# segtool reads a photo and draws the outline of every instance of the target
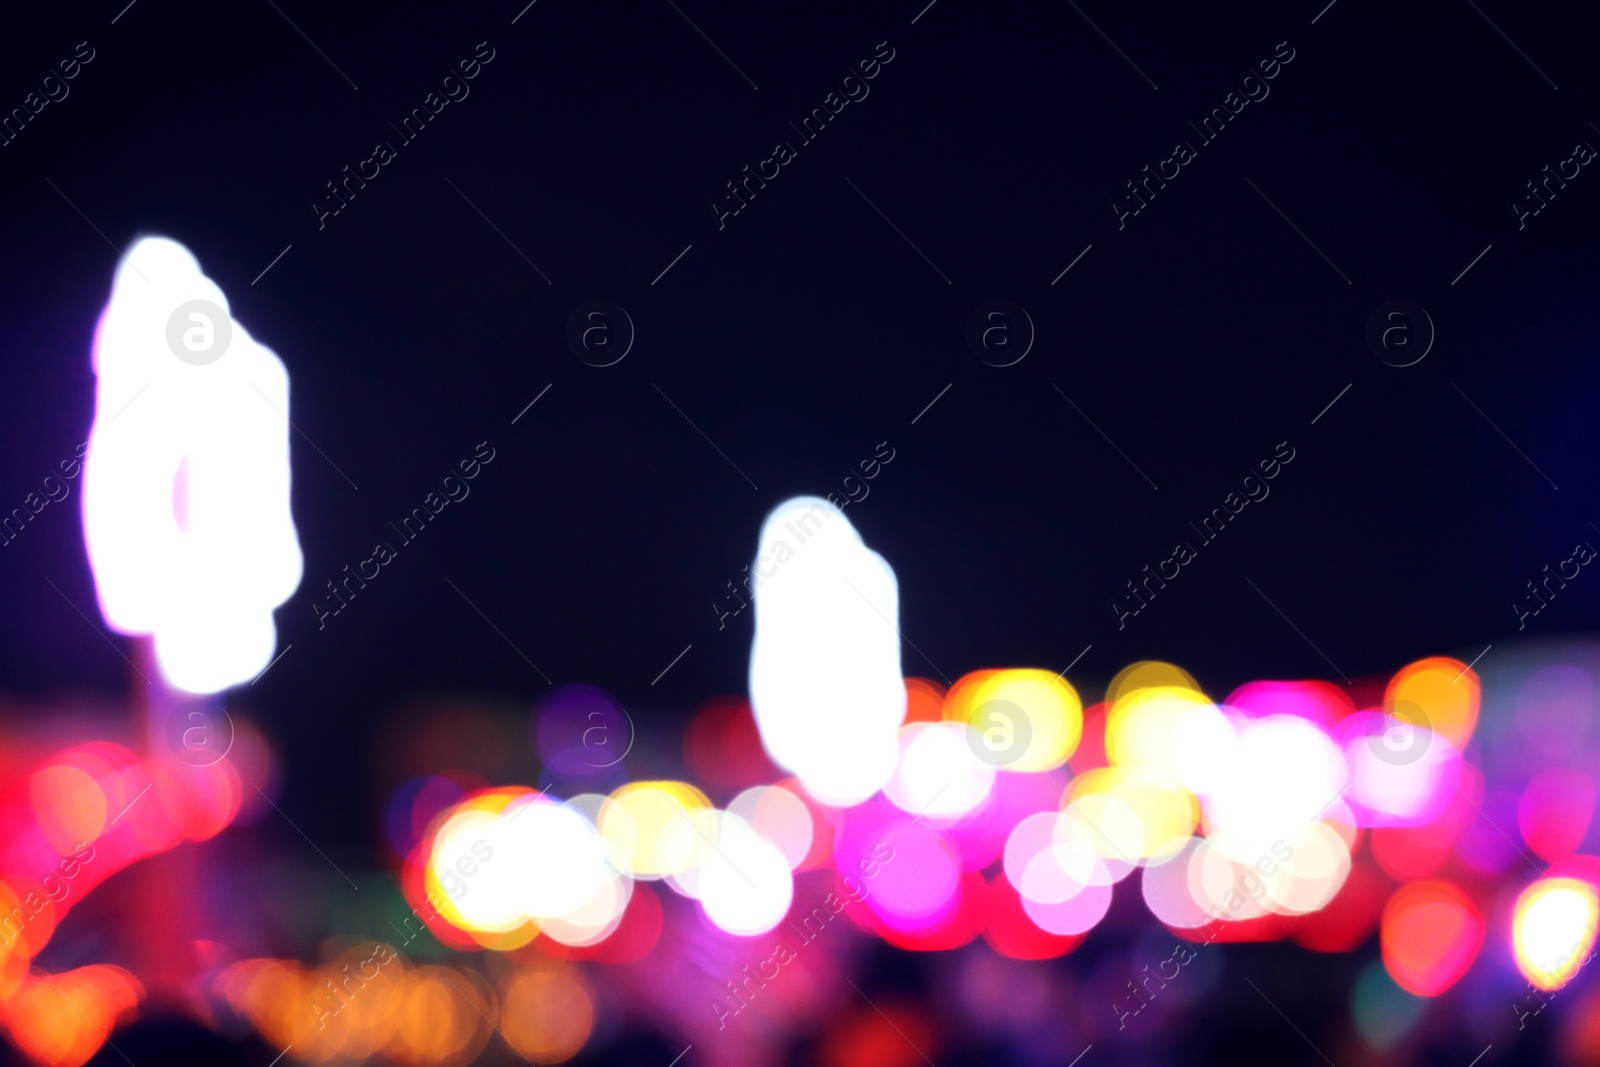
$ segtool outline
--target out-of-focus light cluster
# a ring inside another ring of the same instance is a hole
[[[292,1057],[319,1063],[379,1056],[415,1067],[467,1063],[497,1039],[534,1064],[562,1062],[597,1040],[612,985],[593,981],[590,965],[627,965],[668,981],[688,955],[733,951],[733,965],[771,951],[766,940],[821,928],[834,918],[907,951],[943,951],[983,940],[998,958],[1030,962],[1069,954],[1106,919],[1121,882],[1182,942],[1291,940],[1315,952],[1349,952],[1376,936],[1382,957],[1357,983],[1350,1009],[1357,1034],[1376,1051],[1406,1040],[1425,1011],[1415,1005],[1454,989],[1484,956],[1516,968],[1539,990],[1561,989],[1591,955],[1600,918],[1600,860],[1576,853],[1589,831],[1593,778],[1579,766],[1530,768],[1508,791],[1468,760],[1481,696],[1477,675],[1457,660],[1429,659],[1405,668],[1367,705],[1325,682],[1251,682],[1218,701],[1171,664],[1132,665],[1087,709],[1064,677],[1025,667],[977,671],[946,688],[925,679],[904,679],[893,765],[876,793],[851,805],[829,804],[762,754],[764,736],[749,704],[714,700],[691,723],[683,742],[686,765],[711,770],[705,790],[688,780],[630,777],[575,726],[616,707],[600,690],[553,692],[531,734],[540,753],[563,756],[544,788],[486,784],[462,772],[425,773],[397,787],[384,813],[384,833],[401,860],[401,884],[415,917],[448,948],[485,957],[421,965],[406,948],[373,972],[369,946],[334,945],[320,967],[259,958],[228,966],[214,987],[223,1000]],[[1,812],[22,828],[0,856],[0,881],[15,887],[89,838],[97,853],[75,873],[81,888],[152,849],[217,832],[239,809],[238,775],[229,766],[146,765],[114,746],[88,745],[47,760]],[[71,1067],[99,1047],[61,1013],[19,1015],[43,976],[26,966],[65,907],[52,905],[23,930],[3,969],[12,1041],[41,1063]],[[1514,828],[1549,866],[1511,906],[1484,890],[1486,872],[1518,877],[1482,833],[1493,813],[1510,816],[1489,831]],[[106,972],[81,980],[113,1016],[138,1000]],[[766,1001],[777,1015],[804,1001],[800,979]],[[673,930],[687,909],[700,922]],[[116,816],[150,782],[149,796]]]
[[[100,1050],[116,1022],[131,1017],[144,993],[138,981],[126,970],[111,966],[93,965],[51,975],[28,975],[13,985],[6,1001],[8,1032],[18,1048],[36,1062],[54,1067],[79,1067]]]
[[[34,963],[73,908],[96,886],[135,862],[183,843],[211,839],[236,820],[244,800],[239,772],[229,758],[200,767],[171,757],[142,760],[120,745],[97,741],[58,752],[0,797],[0,1020],[13,1043],[36,1062],[54,1067],[78,1067],[100,1050],[116,1022],[131,1019],[145,992],[136,977],[117,967],[93,965],[52,973]],[[235,754],[250,761],[265,760],[265,748],[254,733],[242,733]]]
[[[1255,682],[1217,701],[1177,666],[1148,662],[1130,666],[1089,709],[1063,676],[1027,668],[976,671],[946,688],[924,679],[903,679],[895,760],[873,795],[852,804],[829,803],[800,777],[783,779],[765,758],[779,755],[759,714],[733,700],[713,702],[689,725],[684,759],[730,800],[720,808],[695,784],[674,780],[625,781],[604,794],[579,792],[567,800],[489,788],[427,811],[425,888],[436,895],[466,888],[460,900],[441,900],[440,915],[478,946],[593,950],[625,928],[629,894],[652,881],[697,906],[705,927],[726,938],[747,939],[826,919],[800,890],[808,872],[828,871],[850,923],[904,949],[937,952],[981,939],[1002,956],[1032,961],[1069,953],[1107,916],[1116,885],[1134,875],[1151,914],[1188,941],[1292,939],[1315,951],[1349,951],[1376,933],[1382,948],[1380,977],[1367,977],[1353,1009],[1370,1042],[1393,1041],[1416,1020],[1394,997],[1435,997],[1456,985],[1484,951],[1491,924],[1471,873],[1476,854],[1467,834],[1486,782],[1463,757],[1473,740],[1481,695],[1477,676],[1460,661],[1434,657],[1405,667],[1363,707],[1345,689],[1320,682]],[[1575,974],[1593,939],[1593,882],[1574,877],[1531,889],[1518,910],[1510,947],[1525,973],[1557,986]],[[1532,777],[1513,806],[1521,831],[1552,862],[1570,855],[1587,833],[1592,780],[1565,770]],[[816,751],[848,749],[850,731],[817,725]],[[494,849],[494,860],[462,866],[474,844]],[[407,795],[441,797],[460,787],[434,784]],[[517,925],[546,939],[505,936]],[[593,910],[584,923],[566,917],[585,906]]]
[[[1479,680],[1464,664],[1436,657],[1409,666],[1390,682],[1382,704],[1360,710],[1341,689],[1319,682],[1255,682],[1216,702],[1173,665],[1140,662],[1119,674],[1090,714],[1063,677],[1033,669],[979,670],[947,689],[919,678],[904,681],[896,759],[877,796],[849,806],[829,805],[797,778],[748,788],[720,810],[694,785],[679,781],[628,781],[606,794],[580,794],[564,802],[492,789],[437,812],[427,838],[427,893],[444,895],[441,917],[487,947],[517,928],[575,947],[598,944],[619,925],[634,883],[655,880],[698,905],[709,926],[745,938],[774,930],[794,910],[796,876],[824,863],[860,895],[851,920],[903,948],[941,950],[984,937],[1001,953],[1030,959],[1068,951],[1107,914],[1115,885],[1139,871],[1143,898],[1155,917],[1191,941],[1293,938],[1320,951],[1344,951],[1379,930],[1391,978],[1413,994],[1434,995],[1453,985],[1478,954],[1486,931],[1481,910],[1451,881],[1430,881],[1460,830],[1466,790],[1482,788],[1461,762],[1478,714]],[[760,767],[737,708],[721,702],[705,712],[717,722],[720,760]],[[692,766],[709,733],[692,723],[685,751]],[[1357,852],[1369,836],[1379,865],[1358,866]],[[984,757],[992,742],[1012,746],[998,765]],[[475,846],[496,858],[479,864],[467,858]]]
[[[1021,667],[972,671],[948,686],[901,676],[898,585],[893,570],[832,503],[800,497],[777,507],[763,526],[749,588],[756,604],[748,699],[713,701],[691,723],[683,763],[694,780],[629,777],[632,717],[605,692],[567,685],[544,700],[531,732],[546,788],[494,783],[434,767],[395,790],[383,814],[413,919],[457,956],[420,964],[395,946],[326,942],[317,965],[250,957],[210,971],[204,981],[234,1014],[296,1059],[320,1064],[381,1058],[407,1067],[456,1067],[476,1060],[497,1037],[513,1054],[538,1065],[572,1059],[604,1031],[614,1011],[587,963],[635,967],[670,1004],[682,977],[743,973],[715,997],[734,997],[686,1028],[698,1036],[760,995],[794,1032],[838,959],[823,948],[796,961],[769,947],[794,933],[801,951],[842,915],[852,926],[909,952],[951,950],[983,939],[994,954],[962,954],[969,971],[1072,953],[1109,914],[1119,883],[1182,942],[1291,940],[1313,952],[1348,952],[1376,937],[1382,958],[1360,974],[1350,1008],[1356,1033],[1378,1052],[1394,1048],[1483,956],[1542,991],[1562,989],[1591,959],[1600,922],[1600,859],[1578,850],[1589,840],[1600,786],[1584,758],[1596,684],[1576,665],[1546,665],[1502,697],[1510,713],[1483,718],[1479,678],[1467,663],[1436,656],[1405,666],[1380,688],[1257,680],[1217,700],[1178,666],[1136,662],[1087,708],[1063,672]],[[102,610],[114,630],[151,635],[165,677],[175,688],[213,693],[266,667],[276,639],[270,611],[293,591],[302,567],[288,497],[288,382],[281,363],[232,319],[222,293],[180,244],[159,238],[138,241],[121,267],[96,335],[97,414],[82,488],[86,536]],[[46,971],[39,955],[73,907],[94,887],[136,860],[222,832],[248,802],[235,764],[265,746],[246,731],[237,754],[203,766],[94,742],[57,753],[0,796],[0,1024],[14,1045],[46,1067],[80,1067],[148,994],[139,977],[114,965]],[[905,1047],[939,1049],[939,1020],[892,1002],[847,1014],[816,1045],[832,1065],[913,1063]],[[1564,1035],[1570,1059],[1600,1060],[1600,1024]],[[790,966],[805,976],[763,993]],[[1519,880],[1515,903],[1490,880]],[[1048,995],[1032,997],[1035,1015],[1049,1019]]]
[[[222,997],[269,1041],[294,1051],[295,1057],[311,1063],[361,1062],[378,1056],[406,1067],[458,1067],[476,1060],[495,1036],[515,1054],[539,1065],[561,1063],[580,1051],[594,1030],[595,1006],[592,992],[577,970],[560,964],[514,965],[502,971],[493,983],[471,968],[439,965],[414,966],[385,946],[350,946],[320,967],[305,967],[291,960],[249,959],[227,967],[216,983]]]

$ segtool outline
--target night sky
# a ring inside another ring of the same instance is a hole
[[[185,4],[116,0],[11,15],[0,45],[0,107],[21,109],[0,152],[6,210],[0,279],[8,387],[0,392],[0,508],[17,507],[84,438],[92,412],[91,335],[120,253],[140,234],[180,239],[291,375],[295,516],[306,564],[300,591],[276,613],[284,660],[233,703],[273,735],[287,764],[284,806],[316,840],[366,848],[376,840],[373,754],[401,708],[461,696],[525,710],[554,682],[604,686],[645,723],[672,724],[711,697],[744,691],[753,611],[725,616],[767,511],[796,493],[861,497],[845,514],[897,571],[906,673],[949,679],[985,666],[1063,667],[1090,698],[1119,667],[1146,657],[1183,664],[1217,697],[1253,677],[1369,677],[1430,653],[1462,656],[1589,630],[1599,580],[1582,574],[1518,633],[1525,584],[1600,535],[1592,461],[1598,178],[1584,162],[1600,144],[1592,38],[1576,10],[1486,3],[1174,6],[933,4],[587,5]],[[16,701],[126,692],[129,667],[63,598],[99,623],[74,489],[0,550],[0,688]],[[461,462],[489,451],[478,477],[336,617],[313,607]],[[567,337],[576,309],[598,299],[623,308],[637,336],[621,362],[579,358]],[[1029,327],[1012,312],[986,363],[969,345],[969,320],[990,300],[1023,307],[1036,337],[1017,363]],[[1183,543],[1195,554],[1137,615],[1128,588]],[[1392,300],[1425,308],[1404,315],[1387,363],[1368,345],[1368,321]],[[1195,527],[1251,493],[1213,543]],[[378,170],[339,209],[327,183]]]

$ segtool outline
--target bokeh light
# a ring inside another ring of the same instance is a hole
[[[755,786],[741,793],[728,804],[728,811],[742,819],[764,838],[775,845],[783,855],[791,870],[799,868],[811,853],[816,827],[806,802],[794,792],[780,784],[772,786]]]
[[[905,725],[900,732],[900,758],[894,774],[884,786],[884,794],[902,811],[936,820],[959,818],[981,805],[987,798],[994,784],[996,769],[975,755],[971,738],[972,726],[958,722],[918,722]]]
[[[1518,970],[1541,991],[1559,989],[1569,981],[1586,960],[1595,943],[1597,924],[1600,919],[1600,904],[1594,884],[1573,878],[1546,878],[1535,882],[1518,897],[1513,911],[1513,946]]]
[[[1046,771],[1063,765],[1076,749],[1083,731],[1082,706],[1077,691],[1056,672],[1029,668],[1016,668],[972,674],[958,681],[947,696],[945,718],[966,724],[977,731],[991,751],[1004,752],[1004,767],[1019,772]],[[1019,709],[1023,720],[1014,723],[1012,707]]]
[[[1420,708],[1431,731],[1447,740],[1459,751],[1471,740],[1477,723],[1480,698],[1480,683],[1476,674],[1464,663],[1450,657],[1430,657],[1410,664],[1395,674],[1384,695],[1385,712],[1404,716],[1408,707]]]
[[[1475,903],[1457,886],[1444,881],[1421,881],[1402,886],[1390,899],[1383,912],[1380,929],[1383,960],[1388,973],[1401,988],[1417,996],[1436,997],[1456,983],[1476,958],[1486,929],[1483,918]]]
[[[505,984],[501,1016],[501,1031],[508,1045],[519,1055],[536,1064],[553,1064],[567,1061],[582,1049],[594,1028],[595,1008],[592,994],[578,978],[566,970],[544,969],[523,969],[513,974]]]
[[[1597,798],[1597,787],[1594,775],[1571,770],[1551,769],[1537,774],[1523,790],[1518,807],[1517,824],[1523,839],[1534,853],[1547,861],[1557,861],[1576,850],[1583,842],[1589,830]]]

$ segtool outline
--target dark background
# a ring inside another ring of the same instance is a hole
[[[980,666],[1067,666],[1090,700],[1112,672],[1140,657],[1177,661],[1218,696],[1250,678],[1368,676],[1430,653],[1474,654],[1515,640],[1514,596],[1594,531],[1595,232],[1600,182],[1590,166],[1519,233],[1510,203],[1581,140],[1600,146],[1592,26],[1571,6],[1453,3],[1382,6],[1358,0],[1286,5],[979,5],[963,0],[886,4],[533,4],[412,5],[207,4],[118,0],[9,15],[0,44],[0,106],[11,109],[83,40],[97,56],[0,156],[4,211],[0,293],[7,373],[0,399],[0,506],[15,507],[85,436],[92,411],[91,334],[119,255],[141,233],[180,239],[291,373],[295,516],[306,561],[301,589],[277,614],[284,660],[234,703],[276,738],[286,763],[285,811],[329,848],[365,848],[378,838],[368,754],[400,705],[442,693],[531,706],[547,685],[508,641],[553,681],[603,685],[646,722],[664,722],[745,684],[752,612],[718,623],[712,606],[751,558],[763,515],[791,494],[830,492],[885,440],[897,453],[847,515],[898,575],[909,673],[953,678]],[[97,619],[74,490],[0,552],[0,688],[24,700],[126,692],[128,667],[44,579]],[[486,439],[497,459],[380,578],[320,633],[310,603]],[[1110,603],[1285,440],[1297,457],[1219,540],[1120,632]],[[496,53],[470,87],[320,232],[311,204],[484,40]],[[564,340],[569,314],[593,297],[626,306],[639,336],[626,360],[605,369],[581,363]],[[1439,336],[1426,360],[1402,370],[1379,361],[1363,339],[1373,309],[1400,297],[1425,306]],[[1025,306],[1039,334],[1027,359],[1003,369],[981,363],[963,339],[969,314],[996,297]],[[883,40],[896,56],[812,145],[789,130]],[[1296,56],[1210,146],[1189,130],[1284,40]],[[1110,202],[1182,138],[1200,155],[1120,232]],[[799,156],[720,232],[710,203],[783,139]],[[1595,594],[1584,576],[1527,627],[1540,638],[1589,629]]]

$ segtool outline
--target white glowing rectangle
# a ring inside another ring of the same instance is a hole
[[[207,694],[250,679],[268,664],[277,640],[271,611],[291,595],[301,578],[302,560],[290,507],[288,376],[280,360],[231,317],[226,297],[182,244],[163,238],[143,238],[134,245],[120,266],[95,335],[96,408],[83,481],[83,527],[102,612],[111,627],[125,634],[152,635],[163,675],[174,688]]]
[[[898,730],[904,717],[907,697],[900,668],[897,583],[891,566],[868,547],[837,507],[819,497],[797,497],[778,506],[763,524],[756,564],[755,633],[750,672],[751,703],[764,745],[776,763],[796,774],[813,795],[827,803],[845,806],[864,802],[890,779],[899,757]]]

